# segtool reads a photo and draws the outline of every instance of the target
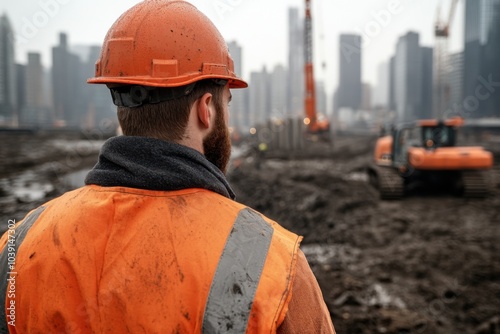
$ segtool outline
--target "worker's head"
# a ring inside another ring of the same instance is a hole
[[[219,157],[214,157],[214,152],[227,134],[227,118],[224,114],[229,96],[229,88],[244,88],[248,85],[234,73],[234,66],[226,44],[218,30],[206,16],[184,0],[145,0],[125,12],[110,29],[104,41],[100,57],[96,64],[95,78],[88,79],[88,83],[105,84],[110,88],[114,102],[118,107],[118,116],[124,135],[145,136],[174,141],[181,140],[186,134],[186,128],[191,118],[190,113],[199,106],[210,105],[217,111],[216,124],[224,126],[224,130],[214,128],[203,137],[205,156],[222,169]],[[227,150],[221,146],[222,151]]]
[[[228,104],[231,98],[228,86],[225,81],[215,81],[209,79],[197,82],[186,95],[158,103],[149,103],[133,107],[118,106],[118,119],[124,135],[150,137],[176,142],[181,142],[188,137],[197,135],[188,131],[188,124],[191,118],[203,128],[207,130],[202,139],[204,154],[209,161],[225,172],[230,155],[231,147],[228,125]],[[202,119],[207,111],[214,118],[212,122]]]

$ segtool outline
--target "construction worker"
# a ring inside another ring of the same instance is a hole
[[[104,144],[97,164],[86,178],[86,186],[67,193],[30,212],[24,220],[10,229],[1,239],[0,332],[24,333],[334,333],[332,323],[317,282],[299,246],[301,238],[253,210],[234,201],[234,194],[224,176],[231,149],[228,128],[228,104],[231,98],[230,88],[243,88],[248,85],[234,73],[233,64],[224,40],[210,20],[189,3],[181,0],[145,0],[127,11],[113,25],[106,36],[94,78],[89,83],[107,85],[118,108],[118,117],[124,136],[112,138]]]

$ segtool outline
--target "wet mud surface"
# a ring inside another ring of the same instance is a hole
[[[467,199],[444,193],[414,194],[400,201],[381,201],[377,191],[369,184],[365,169],[370,160],[374,138],[339,138],[334,148],[321,146],[308,147],[286,159],[282,151],[270,156],[258,158],[250,153],[235,158],[228,177],[237,194],[237,200],[260,211],[290,230],[304,236],[302,247],[318,279],[338,333],[466,333],[483,334],[500,333],[500,169],[497,164],[492,182],[493,194],[482,200]],[[2,137],[0,179],[0,216],[2,229],[9,219],[21,220],[28,211],[71,188],[78,187],[87,171],[95,164],[101,142],[76,138],[41,138],[10,136]]]
[[[240,201],[260,211],[290,230],[304,236],[302,247],[318,279],[338,333],[500,333],[500,280],[500,179],[497,167],[493,183],[493,194],[485,199],[465,199],[443,191],[436,194],[431,190],[413,194],[400,201],[381,201],[378,193],[368,182],[364,168],[370,161],[370,150],[373,140],[352,140],[353,148],[332,151],[321,158],[312,156],[292,160],[271,158],[260,160],[258,164],[253,156],[241,159],[230,175],[230,180]]]
[[[0,232],[6,231],[8,220],[20,221],[28,212],[47,201],[60,195],[66,191],[83,185],[84,174],[96,163],[99,150],[104,142],[104,138],[86,138],[80,134],[10,134],[0,133]]]

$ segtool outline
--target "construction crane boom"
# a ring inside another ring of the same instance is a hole
[[[438,37],[445,37],[445,38],[449,37],[449,31],[450,27],[453,23],[456,11],[457,5],[459,0],[452,0],[452,5],[451,3],[448,19],[446,22],[440,22],[440,18],[438,18],[438,22],[436,23],[435,30],[435,36]]]
[[[452,3],[450,10],[448,21],[448,28],[452,26],[454,19],[458,2],[460,0],[453,0]]]
[[[311,4],[311,0],[306,0],[305,30],[305,82],[306,86],[305,97],[305,104],[306,116],[309,120],[309,126],[313,125],[316,121],[316,110],[315,87],[314,73],[313,58],[313,46],[312,25]]]
[[[319,121],[318,118],[316,108],[316,97],[313,60],[313,43],[312,20],[311,0],[305,0],[305,104],[306,124],[309,133],[314,134],[328,133],[329,129],[329,123],[327,120]]]

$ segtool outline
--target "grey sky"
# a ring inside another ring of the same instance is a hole
[[[331,94],[337,84],[338,68],[338,34],[346,32],[361,33],[367,43],[363,48],[363,81],[375,84],[377,80],[377,65],[388,59],[394,52],[397,38],[410,30],[421,33],[421,45],[430,46],[434,45],[433,30],[437,5],[443,3],[442,16],[447,16],[450,0],[312,0],[315,26],[315,57],[317,65],[325,61],[327,65],[326,71],[322,71],[320,66],[316,66],[317,78],[327,82],[328,93]],[[69,34],[70,45],[92,44],[100,45],[107,30],[120,14],[140,0],[20,0],[16,1],[2,1],[0,12],[7,12],[17,36],[16,58],[21,62],[25,63],[27,51],[42,52],[44,65],[50,65],[51,59],[50,47],[57,44],[58,34],[62,30]],[[288,48],[287,19],[288,7],[295,6],[302,12],[304,5],[304,0],[191,0],[191,2],[212,19],[227,40],[236,40],[244,47],[244,77],[248,78],[250,71],[260,70],[264,64],[269,69],[280,63],[286,65]],[[451,40],[452,51],[461,50],[463,37],[463,3],[458,9]],[[381,15],[381,10],[391,15]]]

